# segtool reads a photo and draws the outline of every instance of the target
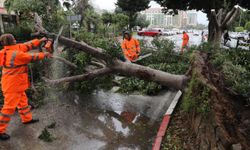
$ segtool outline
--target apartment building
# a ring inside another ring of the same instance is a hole
[[[183,28],[186,26],[196,26],[198,23],[197,19],[197,15],[196,11],[178,11],[178,14],[176,15],[167,15],[163,13],[162,12],[162,8],[150,8],[146,10],[141,12],[141,14],[145,15],[147,20],[150,22],[150,27],[161,27],[163,28],[168,27]]]

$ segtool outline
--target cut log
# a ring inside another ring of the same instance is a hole
[[[152,81],[157,83],[161,85],[177,89],[182,89],[185,85],[185,84],[188,79],[188,77],[184,75],[176,75],[165,72],[148,67],[131,63],[125,63],[118,60],[116,60],[112,68],[112,70],[116,73],[121,74],[127,76],[134,76],[140,79],[142,79],[148,81]]]

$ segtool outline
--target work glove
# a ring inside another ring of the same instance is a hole
[[[49,40],[45,37],[41,38],[40,41],[41,43],[46,41]]]

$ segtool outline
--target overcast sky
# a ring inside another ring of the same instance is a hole
[[[115,3],[118,1],[116,0],[91,0],[92,4],[93,4],[97,7],[101,9],[110,10],[114,10],[115,8]],[[205,24],[207,25],[208,23],[207,19],[206,14],[202,13],[203,12],[198,12],[198,23]],[[160,7],[160,5],[159,5],[155,2],[150,2],[150,6],[153,7]]]

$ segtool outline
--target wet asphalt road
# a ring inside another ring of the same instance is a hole
[[[178,35],[168,36],[160,36],[160,39],[168,39],[174,42],[175,44],[175,49],[176,51],[180,51],[182,44],[182,34],[176,34]],[[188,34],[190,38],[189,42],[189,46],[193,46],[195,45],[197,46],[201,44],[202,42],[202,40],[201,33],[197,34],[199,35],[192,33],[188,33]],[[228,47],[234,48],[236,47],[237,41],[236,39],[231,38],[231,41],[228,41],[226,45],[226,46],[227,47],[223,46],[223,39],[222,37],[221,46],[225,48],[230,48]],[[154,40],[153,39],[153,37],[149,37],[143,36],[134,35],[134,37],[138,39],[142,39],[150,41]],[[242,47],[240,48],[245,48],[249,49],[246,47]]]
[[[89,95],[80,95],[73,93],[54,93],[53,99],[46,100],[46,104],[40,108],[33,111],[34,116],[40,117],[40,123],[32,125],[25,126],[20,123],[20,119],[17,114],[12,119],[8,133],[12,136],[10,141],[4,142],[0,141],[0,149],[3,150],[147,150],[152,148],[153,141],[158,129],[160,119],[167,109],[176,92],[165,92],[157,96],[152,97],[136,95],[125,95],[109,92],[99,91]],[[49,130],[55,139],[52,143],[47,143],[38,139],[38,137],[44,128],[53,122],[56,122],[56,127]]]

